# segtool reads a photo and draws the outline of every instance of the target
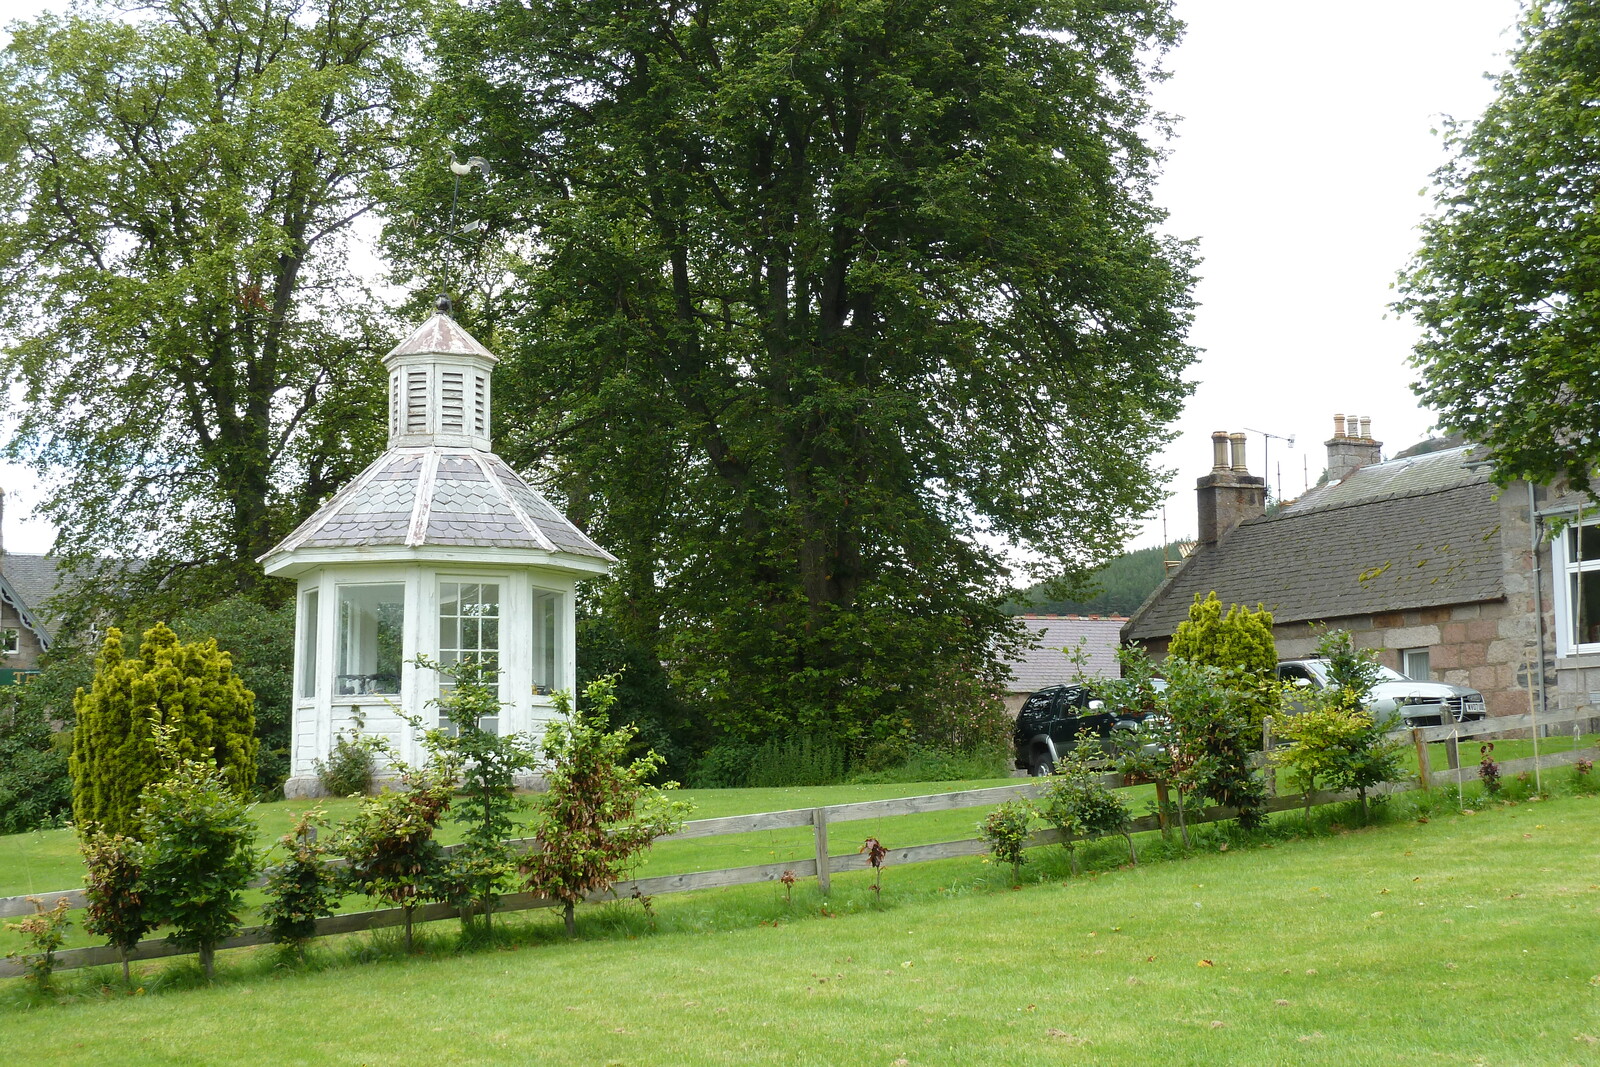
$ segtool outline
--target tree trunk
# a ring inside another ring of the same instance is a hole
[[[1138,866],[1138,861],[1134,843],[1130,833],[1123,831],[1122,834],[1128,846],[1131,865]]]
[[[215,947],[213,943],[203,942],[198,946],[198,955],[206,981],[211,983],[214,973],[214,959]]]
[[[564,918],[567,935],[570,939],[576,939],[574,911],[575,907],[574,903],[569,901],[564,904]]]
[[[1193,847],[1186,825],[1186,793],[1181,787],[1178,791],[1178,800],[1177,809],[1179,826],[1182,840],[1185,848]]]
[[[119,950],[125,985],[131,983],[130,962],[128,949],[120,946]]]

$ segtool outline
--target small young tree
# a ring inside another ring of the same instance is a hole
[[[227,787],[243,798],[251,796],[255,780],[258,742],[254,734],[253,695],[233,672],[230,655],[218,649],[215,640],[184,644],[163,624],[145,632],[138,660],[125,658],[120,630],[110,629],[101,648],[92,685],[74,698],[77,720],[70,765],[74,784],[73,813],[78,826],[97,824],[109,832],[136,835],[142,831],[138,813],[143,791],[169,769],[150,731],[151,722],[171,729],[176,758],[203,762],[217,769]]]
[[[1020,882],[1020,866],[1026,862],[1025,847],[1034,810],[1026,800],[1012,800],[998,805],[978,826],[980,836],[988,845],[991,856],[998,862],[1011,864],[1013,886]]]
[[[1221,678],[1238,693],[1258,736],[1263,719],[1277,709],[1275,684],[1277,657],[1273,632],[1273,616],[1260,605],[1253,611],[1241,605],[1231,605],[1225,614],[1216,593],[1212,592],[1203,600],[1197,595],[1189,610],[1188,619],[1178,625],[1169,644],[1168,655],[1196,664],[1217,667],[1226,672]]]
[[[138,842],[128,837],[91,830],[80,838],[79,850],[85,865],[86,911],[83,926],[87,932],[102,937],[120,953],[125,983],[130,977],[129,955],[151,926],[141,891],[142,874]]]
[[[482,720],[500,714],[496,669],[471,658],[443,665],[419,656],[418,665],[439,672],[449,681],[435,703],[453,731],[433,730],[424,735],[436,762],[454,769],[459,778],[458,792],[451,809],[453,821],[463,826],[462,840],[452,857],[453,879],[465,888],[472,908],[483,916],[485,934],[490,933],[493,905],[518,871],[518,857],[509,842],[517,828],[516,816],[525,806],[515,790],[516,773],[531,769],[537,754],[531,739],[514,734],[502,735],[482,727]],[[463,909],[463,924],[467,921],[468,909]]]
[[[1248,830],[1262,823],[1266,796],[1265,785],[1251,764],[1258,749],[1259,730],[1246,689],[1239,685],[1238,676],[1222,668],[1190,662],[1171,655],[1163,663],[1168,685],[1163,694],[1173,736],[1168,742],[1174,773],[1182,797],[1193,797],[1236,809],[1239,824]]]
[[[575,905],[590,894],[613,886],[657,836],[673,832],[687,817],[689,805],[668,796],[675,782],[658,787],[647,784],[662,758],[653,751],[629,760],[627,754],[635,732],[630,725],[608,730],[608,714],[615,701],[615,677],[595,679],[584,690],[584,705],[573,708],[565,693],[555,694],[560,717],[548,725],[540,747],[548,789],[539,799],[533,827],[542,847],[525,858],[522,868],[528,889],[561,901],[568,937],[575,937]]]
[[[1090,839],[1114,833],[1121,834],[1127,842],[1131,861],[1136,864],[1137,859],[1129,832],[1130,813],[1123,799],[1099,781],[1105,758],[1096,741],[1081,742],[1058,761],[1056,773],[1049,778],[1039,794],[1036,809],[1044,820],[1063,834],[1063,845],[1068,853],[1074,875],[1079,871],[1076,846],[1080,839]]]
[[[333,914],[338,902],[338,876],[327,860],[332,849],[320,839],[319,830],[326,827],[325,813],[320,807],[302,813],[291,831],[280,839],[288,857],[267,870],[266,897],[261,912],[274,942],[291,948],[297,956],[303,954],[305,942],[314,936],[317,919]]]
[[[259,870],[255,850],[256,826],[250,814],[251,805],[240,795],[237,779],[231,781],[212,763],[183,757],[176,726],[152,724],[157,750],[173,769],[169,776],[145,788],[140,813],[142,875],[139,888],[152,924],[170,924],[175,942],[196,948],[207,981],[213,976],[215,947],[239,928],[243,905],[242,892]]]
[[[1329,662],[1330,686],[1303,694],[1306,711],[1277,720],[1274,731],[1282,743],[1272,754],[1274,764],[1288,769],[1293,784],[1305,793],[1305,817],[1309,819],[1312,792],[1319,782],[1331,789],[1356,789],[1365,813],[1371,811],[1367,792],[1372,786],[1400,777],[1402,745],[1387,738],[1394,718],[1378,721],[1367,708],[1370,691],[1380,678],[1373,651],[1353,649],[1350,633],[1336,629],[1323,635],[1316,654]]]
[[[448,873],[448,858],[434,836],[450,804],[455,783],[454,769],[431,766],[420,770],[396,763],[402,789],[365,798],[354,816],[343,826],[338,848],[347,862],[342,878],[343,886],[403,909],[405,945],[408,953],[413,949],[413,916],[416,905],[449,898],[456,894]]]
[[[4,929],[19,933],[24,937],[33,951],[18,949],[8,952],[5,958],[20,964],[24,969],[24,976],[41,994],[50,992],[55,962],[55,953],[64,944],[71,922],[67,915],[71,902],[65,898],[59,898],[52,907],[47,909],[42,898],[28,896],[27,901],[34,906],[35,914],[15,923],[4,923]]]

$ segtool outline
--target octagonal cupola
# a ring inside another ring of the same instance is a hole
[[[490,447],[490,394],[492,369],[499,360],[451,318],[448,300],[440,298],[438,312],[383,358],[389,373],[389,447],[436,445],[471,447],[487,451]]]

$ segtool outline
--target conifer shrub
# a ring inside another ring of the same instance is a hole
[[[170,729],[176,760],[201,762],[215,769],[224,785],[242,799],[254,794],[257,750],[252,695],[232,670],[231,657],[213,641],[183,643],[162,623],[145,632],[137,660],[125,657],[121,631],[110,629],[97,657],[93,684],[75,697],[76,724],[71,759],[74,821],[81,827],[98,826],[111,833],[142,834],[138,812],[143,791],[162,777],[164,770],[152,726]]]
[[[1228,672],[1225,676],[1228,686],[1237,692],[1258,736],[1264,719],[1276,710],[1279,704],[1276,683],[1277,654],[1273,634],[1273,616],[1260,605],[1253,611],[1242,605],[1230,605],[1226,613],[1214,590],[1203,600],[1197,595],[1186,620],[1178,625],[1169,644],[1168,655],[1198,665],[1216,667]]]

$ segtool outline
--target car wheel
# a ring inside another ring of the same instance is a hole
[[[1031,777],[1045,777],[1054,773],[1055,768],[1053,763],[1046,754],[1037,754],[1033,759],[1029,771]]]

